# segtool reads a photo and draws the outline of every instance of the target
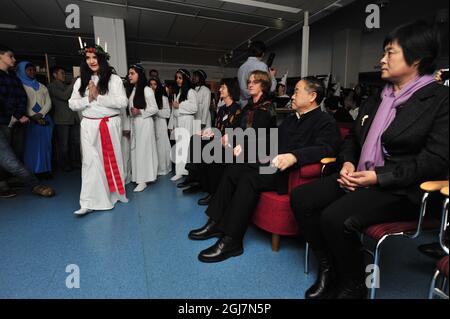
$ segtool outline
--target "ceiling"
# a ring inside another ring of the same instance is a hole
[[[128,62],[151,61],[174,63],[232,66],[239,65],[245,57],[245,53],[249,40],[264,40],[268,45],[273,44],[301,28],[305,10],[310,12],[311,23],[348,4],[354,0],[261,0],[259,1],[303,9],[298,14],[290,13],[213,0],[79,0],[2,0],[0,15],[0,24],[12,24],[18,27],[13,30],[0,28],[1,42],[13,48],[17,55],[39,56],[46,52],[60,61],[73,61],[78,47],[77,37],[94,40],[92,16],[98,16],[124,19],[126,34]],[[68,30],[65,25],[66,14],[65,9],[68,4],[77,4],[80,9],[80,29]]]

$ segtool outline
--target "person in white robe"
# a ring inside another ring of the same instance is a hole
[[[175,174],[171,179],[172,181],[176,181],[189,174],[185,167],[188,159],[189,153],[188,153],[190,138],[194,133],[194,117],[198,109],[197,95],[195,90],[191,89],[191,80],[189,71],[180,68],[176,73],[176,83],[177,85],[174,98],[174,102],[172,104],[172,110],[170,124],[169,128],[173,128],[173,137],[176,141],[174,158],[171,159],[175,161]]]
[[[121,109],[122,132],[121,141],[121,147],[123,160],[124,172],[124,179],[126,185],[130,183],[132,178],[131,167],[131,145],[130,141],[131,137],[131,118],[128,109]]]
[[[156,139],[158,158],[158,175],[166,175],[172,171],[172,163],[170,157],[171,147],[168,132],[168,125],[167,121],[170,117],[171,111],[167,94],[165,89],[157,78],[151,78],[149,81],[149,86],[153,89],[158,107],[158,112],[154,118],[155,123]]]
[[[196,119],[194,130],[195,133],[199,133],[203,129],[211,127],[211,115],[210,111],[211,97],[211,91],[206,85],[207,74],[202,70],[197,70],[193,72],[193,83],[197,94],[198,104],[198,109],[195,115],[195,121]],[[200,126],[197,124],[201,124]]]
[[[121,109],[127,107],[128,101],[121,78],[113,74],[107,61],[110,56],[97,44],[95,47],[86,47],[80,51],[84,57],[81,63],[81,77],[76,80],[68,106],[74,111],[82,111],[82,117],[80,133],[82,152],[82,182],[80,198],[80,209],[73,213],[77,215],[83,215],[94,210],[111,210],[117,201],[128,202],[124,187],[124,180],[123,161],[120,142],[122,134],[122,128],[120,115]]]
[[[138,185],[133,192],[141,192],[147,187],[147,183],[153,182],[157,179],[158,159],[154,121],[153,116],[157,115],[158,109],[153,90],[147,86],[147,80],[145,74],[145,70],[139,65],[133,65],[129,68],[127,89],[129,97],[129,111],[132,117],[131,134],[131,152],[132,174],[132,181]]]

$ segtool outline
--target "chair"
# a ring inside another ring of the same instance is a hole
[[[425,218],[428,197],[431,193],[438,192],[444,187],[448,186],[448,181],[433,181],[422,183],[420,187],[424,193],[422,199],[419,215],[417,221],[405,221],[390,223],[383,223],[370,226],[362,232],[361,240],[364,244],[364,238],[371,238],[375,243],[373,251],[366,249],[374,258],[373,266],[375,270],[373,274],[373,283],[371,288],[370,286],[370,299],[375,299],[377,289],[376,284],[379,280],[379,269],[381,245],[389,238],[394,237],[405,237],[411,239],[415,239],[424,231],[434,231],[439,229],[439,222],[437,219]]]
[[[280,236],[294,236],[299,235],[300,231],[290,205],[290,194],[292,190],[298,186],[309,183],[319,178],[324,170],[323,164],[316,163],[304,166],[289,174],[288,194],[284,195],[279,195],[275,192],[265,192],[261,193],[252,221],[256,226],[272,234],[272,251],[278,252],[280,247]],[[349,131],[348,127],[340,127],[341,138],[345,138]],[[305,265],[305,273],[309,273],[309,254],[306,254]],[[306,242],[306,251],[309,251],[309,244]]]
[[[445,243],[445,239],[444,237],[449,224],[448,220],[449,188],[445,187],[440,192],[446,197],[444,201],[442,216],[440,231],[439,237],[441,246],[447,255],[440,260],[437,264],[436,270],[432,279],[429,294],[429,299],[433,299],[435,295],[444,299],[449,299],[449,296],[445,292],[448,280],[449,272],[449,252],[448,243]],[[440,287],[437,287],[437,284],[439,277],[442,277]]]

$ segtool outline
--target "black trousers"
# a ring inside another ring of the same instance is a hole
[[[203,191],[209,193],[210,195],[214,195],[216,193],[223,175],[228,165],[229,164],[223,163],[213,163],[215,162],[209,164],[205,163],[200,164],[198,172],[198,177]]]
[[[417,219],[420,207],[412,203],[405,197],[391,194],[377,187],[360,189],[353,192],[346,192],[340,188],[337,182],[338,175],[335,174],[305,185],[299,186],[291,192],[291,206],[306,239],[310,244],[313,250],[324,251],[330,253],[337,268],[340,279],[344,281],[353,280],[362,280],[365,276],[364,257],[359,235],[361,231],[371,225],[386,222],[392,222]]]
[[[58,149],[60,156],[60,164],[62,168],[67,168],[72,166],[76,167],[81,165],[80,142],[80,124],[75,124],[73,125],[55,125],[56,130]]]
[[[244,236],[255,209],[258,202],[260,193],[266,191],[274,191],[276,188],[276,174],[260,174],[258,165],[254,164],[231,164],[226,167],[218,188],[210,203],[206,213],[210,218],[219,223],[219,229],[232,238],[238,240],[242,240]]]

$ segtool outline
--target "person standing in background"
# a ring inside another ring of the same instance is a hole
[[[195,121],[201,121],[201,125],[199,129],[198,125],[194,129],[194,133],[199,133],[200,130],[211,127],[211,115],[209,110],[211,101],[211,91],[206,85],[207,74],[202,70],[197,70],[193,72],[193,84],[197,93],[198,103],[198,110],[195,116]]]
[[[44,174],[49,177],[52,170],[52,137],[54,124],[52,118],[48,113],[52,106],[51,99],[47,88],[36,80],[36,67],[31,63],[27,61],[22,61],[17,66],[17,74],[23,85],[28,98],[27,107],[27,114],[30,118],[30,122],[26,129],[26,133],[24,155],[24,162],[26,167],[32,172],[36,174]]]
[[[73,89],[73,85],[76,79],[75,78],[69,86],[65,84],[66,76],[64,68],[55,65],[51,72],[53,78],[52,82],[48,85],[48,89],[52,102],[54,113],[54,118],[56,134],[57,147],[59,154],[60,165],[63,171],[70,171],[74,168],[81,168],[80,147],[80,134],[79,119],[78,115],[69,108],[68,101],[71,95]]]
[[[264,43],[260,41],[252,42],[249,48],[249,56],[246,62],[239,68],[238,73],[238,79],[241,92],[240,99],[240,104],[242,108],[245,108],[250,98],[251,97],[247,87],[247,83],[249,76],[252,72],[257,70],[267,72],[271,75],[271,86],[270,90],[271,92],[275,91],[277,83],[276,78],[276,70],[268,68],[267,64],[262,61],[265,55],[266,47]]]

